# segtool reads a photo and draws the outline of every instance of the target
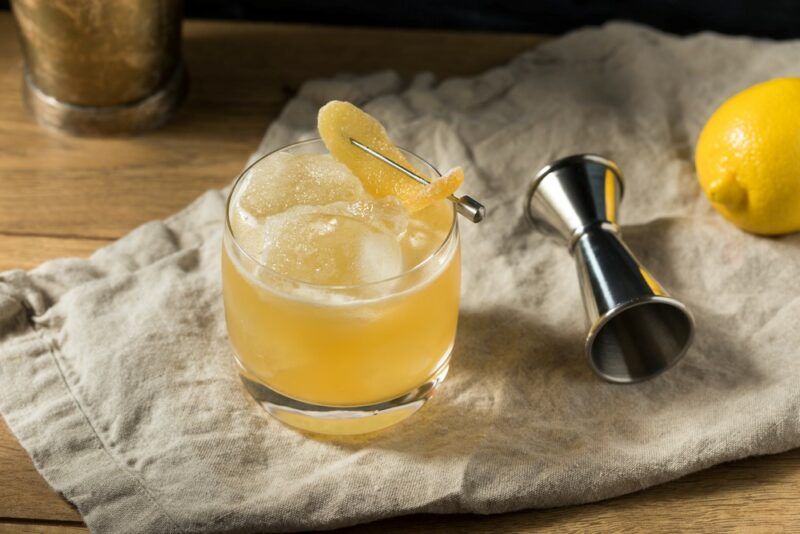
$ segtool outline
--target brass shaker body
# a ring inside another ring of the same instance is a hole
[[[38,121],[47,126],[79,135],[100,135],[133,133],[160,125],[173,113],[185,93],[186,77],[180,55],[182,4],[181,0],[12,0],[12,7],[19,28],[25,62],[24,94],[29,107]]]

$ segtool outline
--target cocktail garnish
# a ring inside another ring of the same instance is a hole
[[[446,198],[454,203],[458,212],[474,223],[481,221],[485,213],[485,207],[469,196],[457,197],[453,195],[463,181],[463,171],[457,167],[438,179],[430,180],[422,176],[405,158],[402,153],[389,139],[385,129],[376,119],[348,102],[331,101],[320,109],[318,119],[318,128],[325,145],[335,158],[346,165],[362,182],[366,190],[378,197],[393,195],[399,198],[410,212],[418,211],[438,200]],[[409,178],[419,183],[414,184]]]
[[[355,139],[351,138],[350,142],[365,152],[394,168],[410,178],[425,186],[423,190],[418,190],[414,197],[406,200],[406,205],[411,213],[422,209],[434,201],[442,198],[446,198],[455,204],[457,212],[472,222],[477,223],[484,219],[485,207],[475,199],[466,195],[458,197],[452,194],[463,182],[465,176],[461,167],[455,167],[439,178],[432,182]]]

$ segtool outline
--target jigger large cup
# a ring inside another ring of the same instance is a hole
[[[623,191],[622,175],[616,164],[600,156],[580,154],[558,160],[539,170],[529,189],[525,209],[528,218],[538,230],[563,242],[573,256],[577,268],[589,330],[585,344],[586,355],[593,370],[606,380],[618,383],[633,383],[653,377],[671,367],[685,354],[693,339],[694,323],[691,314],[683,304],[668,294],[664,289],[637,260],[621,239],[617,223],[618,207]]]

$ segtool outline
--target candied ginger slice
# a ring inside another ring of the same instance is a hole
[[[379,197],[394,195],[404,202],[416,198],[422,186],[399,171],[365,152],[351,143],[350,138],[355,139],[409,169],[419,172],[411,166],[402,153],[390,140],[385,129],[376,119],[352,104],[341,101],[332,101],[320,108],[318,116],[318,128],[320,135],[331,154],[339,161],[346,165],[362,182],[366,190],[373,195]]]
[[[404,201],[407,209],[411,213],[421,210],[439,200],[444,199],[455,192],[463,182],[464,178],[464,174],[461,167],[455,167],[441,177],[434,180],[428,185],[420,188],[414,197]]]

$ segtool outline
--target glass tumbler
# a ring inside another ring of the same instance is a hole
[[[228,199],[222,251],[222,281],[227,328],[236,363],[247,391],[272,415],[286,424],[308,431],[326,434],[356,434],[374,431],[395,424],[417,411],[445,378],[456,333],[460,295],[460,251],[459,230],[455,211],[450,204],[438,206],[446,218],[449,229],[428,255],[391,278],[358,285],[318,285],[296,280],[273,270],[245,251],[234,232],[231,220],[249,175],[278,153],[300,154],[328,153],[320,139],[288,145],[256,161],[235,181]],[[430,177],[440,176],[434,167],[412,153],[403,151],[410,164]]]

